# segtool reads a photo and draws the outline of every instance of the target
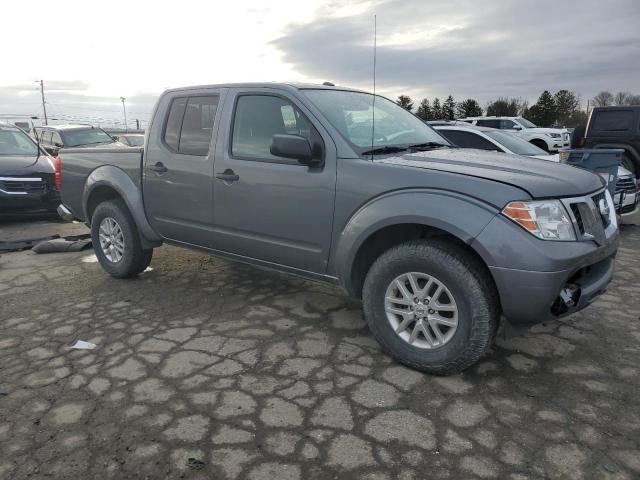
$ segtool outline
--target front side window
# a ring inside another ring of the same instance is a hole
[[[383,97],[375,96],[375,107],[373,104],[374,96],[367,93],[326,89],[309,89],[303,91],[328,120],[352,146],[360,154],[372,148],[389,147],[405,147],[428,143],[442,144],[447,145],[447,141],[429,126],[409,112],[395,103]]]
[[[192,97],[180,97],[173,99],[166,122],[164,134],[164,141],[174,152],[188,155],[207,156],[209,149],[210,141],[212,136],[213,126],[218,104],[218,96],[194,96]]]
[[[51,140],[53,145],[57,144],[62,145],[62,140],[60,136],[57,132],[52,132],[52,140]]]
[[[501,128],[504,129],[513,129],[513,128],[518,125],[513,121],[511,120],[502,120],[501,123]]]
[[[245,95],[238,97],[234,117],[231,153],[234,157],[250,159],[275,160],[282,160],[282,158],[271,154],[270,149],[273,135],[280,134],[286,134],[302,136],[312,143],[312,136],[314,129],[307,117],[293,104],[289,101],[280,97],[264,95]]]
[[[36,155],[38,152],[37,146],[24,132],[17,128],[0,128],[0,156],[29,156]],[[0,161],[0,167],[2,164],[0,159]]]

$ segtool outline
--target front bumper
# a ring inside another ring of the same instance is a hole
[[[60,197],[57,191],[51,191],[44,195],[8,195],[0,191],[0,215],[5,216],[54,213],[59,202]]]
[[[537,239],[513,223],[497,216],[472,243],[488,264],[498,291],[504,316],[513,325],[526,327],[576,312],[588,306],[594,299],[605,291],[614,274],[615,258],[619,242],[619,233],[616,228],[600,245],[593,241],[556,242]]]

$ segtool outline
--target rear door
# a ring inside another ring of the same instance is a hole
[[[150,224],[164,238],[201,246],[211,246],[211,230],[213,218],[213,200],[212,189],[213,167],[213,153],[215,149],[215,135],[226,89],[211,89],[210,88],[170,93],[160,102],[151,127],[144,157],[143,181],[145,208]]]
[[[336,148],[331,138],[321,125],[298,99],[279,90],[271,89],[259,89],[248,91],[236,89],[230,94],[224,120],[225,124],[216,152],[214,190],[215,223],[218,242],[216,248],[232,253],[310,272],[325,273],[330,248],[336,180]],[[292,134],[307,137],[315,151],[320,151],[324,159],[323,165],[318,167],[305,166],[293,160],[275,156],[270,153],[271,137],[276,134]]]

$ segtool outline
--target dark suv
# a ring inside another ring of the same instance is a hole
[[[45,149],[49,154],[55,157],[61,148],[66,148],[88,146],[110,145],[116,143],[116,140],[100,128],[89,125],[57,125],[53,126],[34,127],[30,135],[39,142],[41,147]]]
[[[625,151],[621,164],[628,170],[635,174],[636,178],[640,178],[640,106],[616,106],[612,107],[595,107],[591,113],[582,144],[583,148],[620,148]]]

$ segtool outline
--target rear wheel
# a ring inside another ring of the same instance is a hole
[[[374,263],[367,274],[363,290],[363,304],[366,319],[373,334],[386,352],[403,364],[430,373],[447,375],[457,373],[476,363],[491,347],[499,319],[499,307],[490,278],[474,258],[461,248],[439,241],[411,241],[392,248],[380,256]]]
[[[91,219],[91,235],[95,253],[103,269],[114,277],[125,278],[134,276],[142,272],[150,265],[153,249],[143,249],[135,223],[125,204],[120,200],[112,200],[98,204]]]
[[[544,151],[549,152],[549,148],[547,143],[545,141],[538,139],[533,139],[535,140],[531,140],[530,144],[531,143],[539,148],[543,149]]]

